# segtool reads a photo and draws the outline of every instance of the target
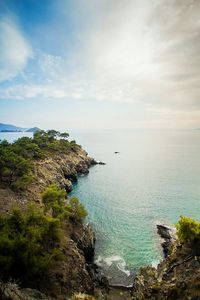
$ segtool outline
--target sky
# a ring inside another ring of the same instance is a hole
[[[18,126],[63,129],[122,129],[147,128],[170,129],[191,129],[200,127],[200,0],[58,0],[0,0],[0,122],[14,124]]]

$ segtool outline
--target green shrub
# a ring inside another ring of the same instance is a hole
[[[25,174],[22,176],[18,178],[17,178],[15,182],[13,182],[12,187],[13,187],[17,190],[23,190],[30,184],[34,181],[35,177],[30,173],[31,174]]]
[[[52,215],[55,217],[59,217],[63,216],[65,209],[65,204],[66,192],[64,189],[60,189],[55,185],[51,185],[43,192],[42,196],[42,200],[45,206],[45,212],[47,212],[50,210],[52,210]]]
[[[66,194],[65,190],[61,189],[60,189],[55,185],[50,185],[44,192],[42,195],[42,200],[45,206],[45,212],[52,210],[52,215],[61,219],[66,219],[70,218],[74,220],[79,222],[83,220],[87,215],[87,212],[83,205],[79,202],[78,198],[74,197],[73,196],[70,200],[66,199]]]
[[[200,222],[195,221],[194,219],[183,216],[181,216],[179,221],[177,225],[176,226],[177,230],[177,234],[180,241],[189,245],[192,249],[195,255],[199,255],[200,253]]]
[[[23,156],[24,158],[35,159],[40,159],[44,157],[45,155],[44,153],[36,143],[34,143],[32,138],[27,137],[23,137],[21,138],[20,138],[12,144],[12,147],[13,151],[19,155]]]
[[[25,282],[30,280],[37,275],[43,275],[56,260],[63,260],[62,254],[58,247],[62,233],[59,219],[49,217],[44,215],[43,211],[31,206],[24,213],[18,209],[14,209],[10,215],[0,215],[0,268],[1,272],[0,275],[1,279],[7,280],[9,278],[19,279]]]
[[[73,196],[70,200],[69,198],[69,202],[66,207],[70,215],[70,218],[74,219],[76,221],[81,221],[87,216],[87,212],[83,205],[80,203],[78,198],[74,197]]]
[[[18,154],[14,152],[11,146],[5,146],[0,144],[0,182],[12,188],[16,188],[18,186],[14,184],[17,182],[15,181],[22,179],[25,185],[24,175],[31,175],[32,169],[33,167],[31,161]],[[30,183],[30,179],[29,182],[27,183]]]

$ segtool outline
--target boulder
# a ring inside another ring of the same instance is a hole
[[[171,233],[171,229],[168,227],[164,225],[158,224],[157,225],[157,232],[160,236],[163,240],[164,238],[164,242],[161,243],[161,245],[163,249],[164,258],[166,258],[167,257],[169,253],[169,248],[170,250],[173,241],[173,237]]]
[[[161,238],[166,239],[171,239],[172,237],[170,233],[171,229],[168,227],[164,225],[157,224],[157,232],[160,236]]]

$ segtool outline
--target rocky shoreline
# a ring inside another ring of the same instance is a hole
[[[14,204],[21,205],[21,207],[28,204],[28,202],[34,202],[37,204],[41,205],[41,194],[48,185],[54,184],[58,185],[60,188],[64,188],[68,194],[71,190],[72,192],[73,183],[77,181],[80,175],[87,175],[89,172],[89,168],[95,165],[100,164],[92,158],[88,156],[88,153],[79,146],[67,153],[60,153],[47,158],[34,161],[34,176],[35,180],[23,191],[17,192],[12,191],[9,187],[5,188],[0,187],[0,211],[9,211]]]
[[[173,244],[176,240],[176,238],[171,228],[165,225],[159,224],[157,224],[157,232],[158,234],[163,240],[161,244],[161,245],[163,249],[164,258],[167,258],[169,251]]]
[[[157,232],[162,240],[161,245],[163,249],[164,260],[155,268],[148,266],[140,269],[136,275],[131,286],[114,286],[110,285],[101,268],[94,263],[95,245],[96,238],[94,232],[89,224],[85,225],[71,220],[66,228],[61,248],[62,252],[67,260],[59,263],[50,270],[47,277],[43,278],[37,285],[33,284],[27,287],[22,287],[14,282],[0,282],[0,299],[5,300],[101,300],[141,300],[148,299],[152,300],[167,299],[188,299],[196,300],[200,299],[200,288],[199,284],[200,280],[200,258],[193,255],[192,249],[187,245],[180,244],[170,227],[161,224],[157,224]],[[8,212],[16,204],[23,209],[30,203],[34,203],[42,208],[41,194],[49,185],[55,184],[69,192],[72,190],[73,182],[77,181],[80,175],[89,173],[89,168],[97,164],[102,165],[106,163],[96,161],[88,156],[87,152],[79,146],[67,153],[60,153],[47,158],[34,161],[34,171],[35,181],[31,184],[23,191],[15,192],[8,188],[0,188],[0,212]],[[197,298],[193,297],[193,293],[194,287]]]
[[[37,285],[33,284],[27,288],[19,288],[16,284],[11,282],[5,283],[0,282],[0,299],[24,299],[28,300],[39,299],[69,299],[69,296],[76,292],[86,292],[90,294],[94,294],[95,289],[100,288],[107,290],[108,286],[108,281],[98,266],[94,263],[95,241],[96,241],[95,234],[90,225],[76,222],[71,220],[65,230],[65,236],[62,243],[61,250],[68,261],[62,263],[58,263],[57,266],[50,270],[47,278],[43,280]],[[38,206],[43,206],[41,199],[42,192],[51,184],[55,184],[69,193],[72,189],[73,183],[77,181],[80,175],[87,175],[89,172],[89,168],[97,164],[104,165],[104,162],[98,162],[88,156],[87,152],[78,146],[73,149],[68,151],[68,153],[60,153],[47,158],[34,161],[34,174],[35,180],[26,189],[17,192],[12,190],[8,187],[0,187],[0,211],[4,213],[9,212],[15,204],[23,210],[28,205],[34,203]]]

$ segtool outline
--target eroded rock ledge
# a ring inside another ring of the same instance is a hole
[[[51,184],[55,184],[63,188],[69,193],[72,189],[72,183],[78,180],[78,176],[82,174],[88,174],[90,167],[98,163],[92,158],[88,156],[87,152],[80,147],[75,148],[67,153],[60,153],[47,158],[34,161],[34,174],[35,180],[23,191],[17,193],[12,191],[8,188],[0,188],[0,211],[7,211],[15,204],[21,205],[22,207],[30,201],[35,202],[42,205],[41,202],[41,194],[45,189],[45,188]]]

